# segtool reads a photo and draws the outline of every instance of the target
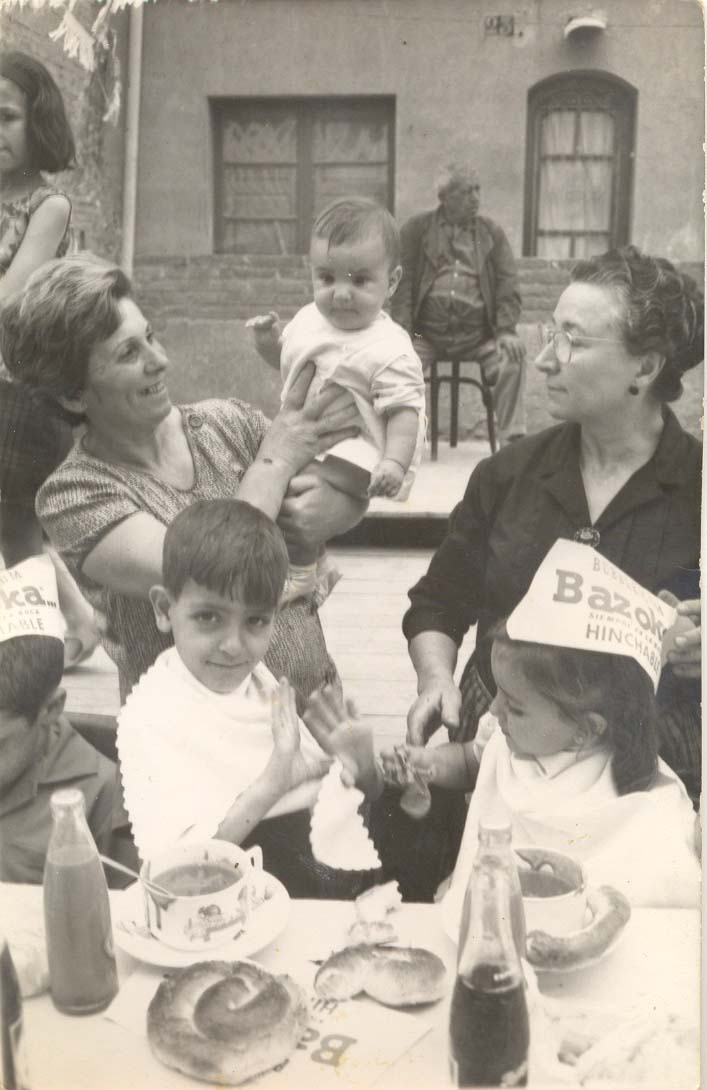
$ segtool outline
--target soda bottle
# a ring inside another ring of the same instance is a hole
[[[51,993],[54,1005],[66,1014],[86,1014],[103,1010],[117,993],[118,985],[107,886],[98,852],[85,818],[83,794],[77,789],[65,789],[53,793],[50,801],[53,823],[44,872],[44,910]]]
[[[519,875],[515,856],[512,849],[511,838],[512,834],[511,825],[501,816],[487,818],[479,824],[478,837],[478,849],[474,866],[481,867],[487,859],[493,860],[506,871],[510,890],[510,913],[511,929],[518,954],[523,959],[526,955],[526,930],[525,915]]]
[[[510,925],[511,893],[507,868],[490,854],[473,868],[466,894],[459,939],[458,965],[450,1012],[450,1069],[452,1080],[457,1087],[527,1086],[528,1069],[529,1023],[524,980],[519,956]]]

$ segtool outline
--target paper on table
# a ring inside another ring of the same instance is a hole
[[[428,1032],[438,1018],[437,1006],[421,1008],[414,1012],[404,1012],[382,1007],[371,1000],[363,998],[340,1003],[320,1000],[314,995],[313,982],[316,966],[303,963],[293,975],[310,996],[310,1024],[299,1046],[284,1066],[258,1077],[258,1090],[289,1090],[293,1087],[306,1087],[310,1090],[328,1090],[335,1087],[365,1088],[374,1085],[390,1066]],[[130,976],[104,1016],[139,1036],[145,1037],[147,1009],[161,979],[161,974],[141,967]]]
[[[37,887],[8,883],[3,885],[0,900],[0,937],[7,940],[15,966],[23,997],[33,996],[47,989],[49,985],[49,978],[42,897],[37,895]]]
[[[381,861],[369,836],[362,818],[358,811],[364,799],[363,793],[355,788],[344,786],[341,781],[341,762],[335,761],[323,780],[311,815],[310,842],[314,856],[320,862],[330,867],[345,870],[372,870],[381,867]]]

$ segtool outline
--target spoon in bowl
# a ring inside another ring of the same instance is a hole
[[[149,891],[154,893],[161,897],[174,901],[175,895],[174,893],[144,877],[140,874],[127,866],[99,853],[99,857],[104,864],[116,870],[133,877],[143,884]]]

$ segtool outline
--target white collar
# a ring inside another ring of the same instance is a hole
[[[565,770],[582,762],[590,760],[595,761],[597,756],[601,755],[603,765],[609,756],[609,752],[601,743],[586,749],[576,750],[563,750],[555,754],[532,758],[516,757],[511,753],[511,763],[514,764],[515,760],[532,761],[537,767],[538,774],[543,778],[552,779],[564,772]]]
[[[180,657],[176,647],[171,647],[164,654],[164,662],[169,672],[177,675],[181,681],[185,682],[201,700],[209,700],[217,702],[227,702],[245,696],[253,676],[253,672],[249,673],[237,688],[227,693],[217,693],[211,690],[198,680],[191,672]]]

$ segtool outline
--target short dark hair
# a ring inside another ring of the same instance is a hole
[[[33,168],[55,173],[75,166],[75,143],[60,90],[45,66],[27,54],[17,51],[0,52],[0,76],[14,83],[24,92],[27,102],[27,141],[29,154]]]
[[[392,268],[398,265],[400,260],[400,234],[398,226],[393,216],[387,209],[373,201],[365,198],[352,197],[335,200],[319,213],[313,224],[312,237],[326,240],[329,247],[336,246],[352,241],[358,241],[376,234],[382,239],[386,255]]]
[[[571,273],[571,281],[597,284],[615,290],[623,308],[620,329],[629,352],[636,356],[654,349],[664,356],[665,362],[650,390],[662,402],[675,401],[682,393],[681,375],[702,361],[704,354],[704,294],[693,278],[678,271],[668,260],[643,254],[634,246],[627,246],[577,263]]]
[[[34,725],[44,703],[60,683],[64,667],[64,645],[62,640],[50,636],[22,635],[0,642],[0,709],[9,714],[26,718],[29,725]]]
[[[178,599],[188,579],[225,597],[239,600],[253,606],[270,609],[277,608],[284,586],[288,569],[288,554],[282,533],[273,521],[261,511],[245,502],[232,499],[197,500],[179,513],[167,528],[163,550],[163,583],[169,594]]]
[[[87,251],[48,262],[35,271],[28,279],[23,289],[10,296],[0,307],[0,354],[11,373],[26,384],[55,396],[74,397],[84,389],[91,350],[117,330],[121,321],[119,301],[132,295],[131,281],[119,266],[103,261]]]
[[[657,716],[652,683],[645,670],[632,658],[616,654],[555,646],[511,639],[503,622],[492,631],[494,641],[511,648],[515,656],[514,664],[537,690],[579,724],[590,713],[600,714],[607,723],[606,739],[612,752],[612,775],[619,795],[649,789],[656,782],[658,766]]]

